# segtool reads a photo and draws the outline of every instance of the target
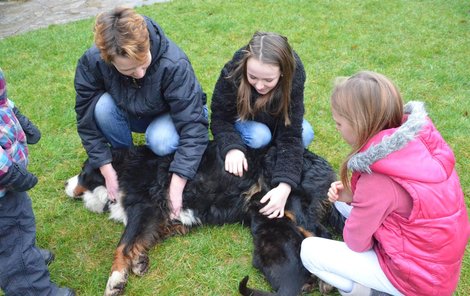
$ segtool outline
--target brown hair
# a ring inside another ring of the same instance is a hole
[[[369,71],[362,71],[344,80],[336,85],[331,97],[331,107],[338,115],[346,119],[356,134],[357,139],[346,159],[342,164],[340,171],[341,180],[346,187],[350,189],[350,184],[347,165],[350,158],[355,154],[375,135],[382,130],[397,127],[401,125],[403,117],[403,102],[398,89],[388,78],[383,75]]]
[[[100,54],[103,60],[108,63],[112,63],[116,56],[121,56],[126,57],[141,63],[145,62],[148,57],[148,52],[150,48],[149,35],[145,19],[140,15],[136,13],[133,9],[124,7],[118,7],[110,11],[101,13],[97,16],[94,28],[94,37],[96,46],[100,50]]]
[[[237,106],[239,115],[242,120],[253,118],[257,112],[269,110],[273,116],[282,115],[286,126],[290,124],[289,111],[289,107],[291,99],[291,92],[295,67],[295,60],[293,51],[288,42],[287,38],[276,33],[262,32],[256,32],[245,49],[243,57],[229,77],[235,77],[240,80],[237,96]],[[247,77],[247,62],[249,58],[254,58],[263,63],[277,66],[280,68],[281,76],[275,88],[269,93],[258,98],[252,108],[251,101],[252,89]]]

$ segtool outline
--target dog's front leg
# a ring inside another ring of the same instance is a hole
[[[124,291],[125,285],[127,284],[130,261],[124,254],[124,245],[120,245],[115,252],[115,256],[111,271],[111,274],[107,282],[106,289],[104,295],[107,296],[113,296],[122,295]]]

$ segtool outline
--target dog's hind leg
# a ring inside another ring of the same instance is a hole
[[[132,245],[132,249],[128,251],[129,256],[131,259],[131,267],[132,271],[135,275],[142,276],[147,273],[149,266],[149,260],[148,253],[149,249],[157,243],[162,241],[167,238],[174,235],[181,235],[185,234],[189,231],[187,227],[181,224],[176,224],[168,223],[168,221],[162,221],[162,223],[155,228],[157,228],[155,232],[148,231],[144,231],[144,234],[136,240],[138,241]]]
[[[111,270],[111,274],[106,285],[105,296],[113,296],[122,295],[128,279],[129,272],[131,269],[133,273],[140,276],[144,275],[148,270],[149,264],[148,251],[152,243],[144,242],[137,240],[131,244],[126,244],[121,241],[121,242],[115,251],[114,261]]]
[[[130,263],[129,259],[125,257],[123,252],[124,246],[122,245],[116,249],[113,263],[112,267],[112,271],[110,276],[107,282],[106,289],[104,295],[107,296],[114,296],[121,295],[127,282],[128,276],[128,272]]]
[[[133,273],[140,276],[144,275],[148,271],[149,263],[149,258],[147,254],[149,248],[148,244],[134,243],[130,248],[124,244],[120,244],[116,250],[110,276],[107,283],[104,295],[107,296],[113,296],[122,295],[128,279],[129,272],[131,269]]]
[[[156,241],[156,236],[152,233],[157,231],[158,221],[163,219],[150,204],[143,202],[137,202],[126,208],[126,213],[128,218],[128,222],[122,235],[114,256],[114,260],[111,270],[111,274],[106,285],[105,296],[114,296],[123,294],[125,286],[127,282],[128,275],[131,270],[138,275],[143,275],[148,269],[149,262],[147,253],[150,247],[154,245]],[[130,195],[126,196],[131,200],[136,200],[135,196]]]
[[[125,229],[118,247],[116,250],[111,275],[109,279],[106,288],[105,296],[110,296],[121,295],[127,282],[128,273],[131,271],[138,276],[142,276],[148,271],[149,263],[148,251],[158,243],[171,236],[177,234],[186,234],[189,230],[185,225],[178,223],[174,223],[169,220],[169,214],[165,212],[164,207],[159,207],[153,204],[137,203],[126,208],[126,213],[128,218],[128,222]]]

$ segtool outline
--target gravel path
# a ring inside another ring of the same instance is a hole
[[[19,0],[15,1],[7,0],[0,0],[0,40],[6,37],[37,29],[46,27],[52,24],[61,24],[86,18],[96,16],[99,12],[107,10],[119,5],[134,7],[168,1],[170,0],[136,0],[132,1],[128,0]]]

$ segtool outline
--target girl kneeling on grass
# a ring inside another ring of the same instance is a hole
[[[301,177],[302,157],[304,149],[312,142],[314,135],[313,127],[304,118],[304,88],[306,76],[302,61],[292,48],[286,37],[273,32],[255,32],[248,44],[236,51],[232,59],[225,64],[215,86],[211,103],[211,131],[225,161],[225,170],[240,177],[249,169],[245,155],[248,149],[256,149],[273,145],[278,146],[277,158],[271,181],[273,188],[260,200],[265,206],[259,211],[269,218],[280,218],[284,216],[284,208],[292,188],[299,184]]]
[[[455,168],[454,154],[430,120],[421,102],[410,102],[404,105],[399,92],[392,82],[382,75],[371,72],[361,72],[336,85],[331,98],[332,113],[337,129],[352,149],[341,168],[341,181],[332,183],[327,197],[347,219],[343,231],[344,242],[314,237],[305,239],[302,245],[301,255],[304,266],[322,280],[338,288],[342,295],[382,295],[386,293],[394,295],[451,295],[457,286],[463,256],[470,234],[470,227],[463,194]],[[349,180],[348,170],[353,172]]]

